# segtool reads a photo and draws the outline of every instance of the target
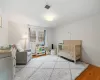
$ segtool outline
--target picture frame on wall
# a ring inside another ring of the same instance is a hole
[[[0,27],[2,27],[2,17],[0,15]]]

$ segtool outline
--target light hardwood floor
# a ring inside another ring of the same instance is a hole
[[[94,65],[89,65],[89,66],[79,77],[75,80],[100,80],[100,67],[92,66]]]

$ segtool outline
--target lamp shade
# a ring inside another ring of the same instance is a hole
[[[23,39],[27,39],[28,37],[28,35],[26,34],[22,36]]]

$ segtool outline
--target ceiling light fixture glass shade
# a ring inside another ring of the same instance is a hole
[[[44,16],[45,20],[49,21],[53,21],[55,18],[55,16],[53,15],[49,15],[51,14],[47,15]]]

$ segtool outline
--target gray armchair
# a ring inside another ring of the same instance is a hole
[[[32,55],[31,51],[26,51],[22,52],[17,52],[16,55],[16,64],[26,64],[32,59]]]

